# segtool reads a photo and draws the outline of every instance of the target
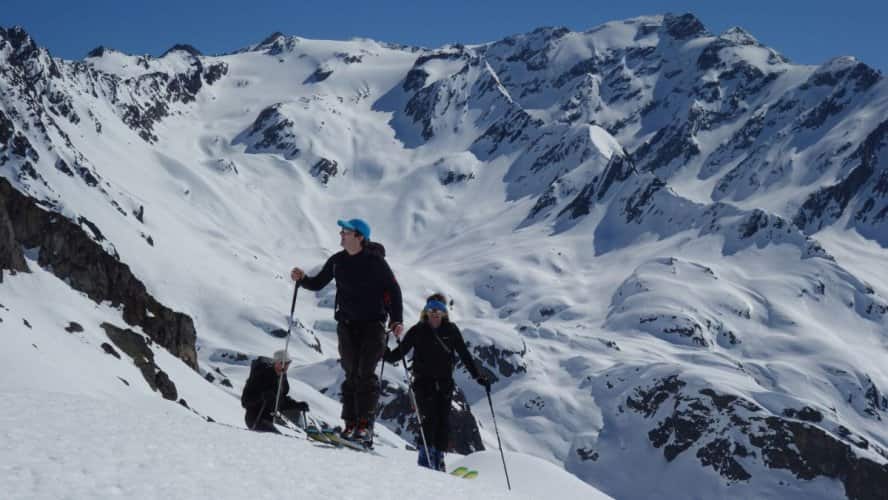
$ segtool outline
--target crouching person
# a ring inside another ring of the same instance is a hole
[[[241,397],[242,407],[246,410],[245,417],[246,426],[253,431],[280,433],[274,426],[275,399],[278,393],[278,383],[283,373],[278,411],[292,421],[297,422],[301,421],[301,413],[310,410],[307,402],[297,401],[288,396],[289,386],[287,378],[285,374],[291,361],[284,349],[274,352],[272,358],[264,357],[259,357],[252,362],[250,373]]]

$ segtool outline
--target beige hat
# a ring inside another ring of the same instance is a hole
[[[288,355],[287,351],[283,350],[275,351],[272,357],[273,362],[277,362],[288,363],[292,360]]]

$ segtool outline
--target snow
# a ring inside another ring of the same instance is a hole
[[[0,314],[4,327],[4,348],[0,353],[4,376],[0,381],[0,427],[4,428],[0,454],[0,489],[10,499],[107,498],[271,499],[289,495],[309,499],[341,498],[362,499],[395,498],[437,499],[450,498],[539,498],[538,491],[557,489],[568,499],[609,498],[562,469],[539,459],[516,453],[506,454],[514,491],[507,492],[498,452],[484,452],[466,457],[448,455],[450,470],[464,464],[482,472],[477,480],[469,481],[416,467],[415,452],[406,451],[402,441],[384,428],[376,446],[380,456],[320,447],[304,439],[248,432],[243,426],[237,395],[208,383],[161,348],[153,348],[156,360],[175,382],[181,397],[200,412],[160,398],[145,385],[137,368],[124,354],[122,361],[103,352],[98,345],[108,339],[93,326],[102,321],[114,321],[117,310],[92,303],[31,262],[34,273],[5,276],[3,305]],[[317,393],[300,380],[291,379],[291,394],[308,399],[314,415],[338,414],[339,404]],[[38,289],[54,306],[49,314],[30,299]],[[84,332],[66,333],[60,326],[74,320],[85,327]],[[204,416],[212,416],[216,423],[206,421]]]
[[[512,492],[507,491],[498,454],[487,452],[465,458],[458,463],[482,471],[477,480],[465,480],[414,466],[415,453],[387,449],[384,458],[345,449],[329,449],[299,438],[260,434],[219,424],[207,423],[176,404],[149,398],[120,401],[97,399],[88,396],[38,391],[12,392],[0,391],[0,404],[5,409],[0,418],[4,440],[0,450],[0,486],[6,499],[122,498],[145,499],[177,498],[198,499],[276,499],[281,498],[374,500],[384,498],[447,499],[539,499],[542,492],[557,490],[561,499],[610,499],[564,471],[538,459],[514,454],[506,456],[511,464]]]

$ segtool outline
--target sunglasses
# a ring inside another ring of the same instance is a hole
[[[439,301],[431,300],[426,303],[425,308],[428,311],[438,311],[446,313],[447,311],[447,305]]]

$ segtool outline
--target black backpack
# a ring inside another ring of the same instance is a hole
[[[386,252],[385,247],[381,243],[374,241],[367,241],[364,247],[364,251],[367,251],[371,255],[376,256],[384,260],[385,260]],[[383,301],[386,312],[391,316],[391,297],[386,293],[383,297]]]
[[[381,243],[374,241],[368,241],[365,246],[364,250],[371,254],[379,257],[385,259],[386,253],[385,247]]]

